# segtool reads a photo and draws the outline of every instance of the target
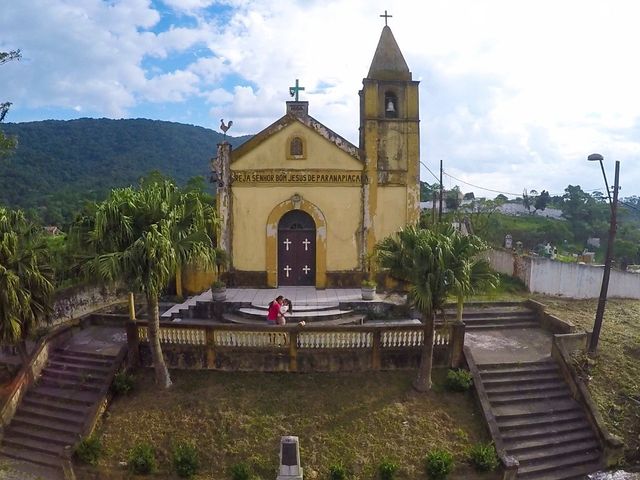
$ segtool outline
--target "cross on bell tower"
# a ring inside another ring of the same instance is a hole
[[[392,18],[392,15],[387,14],[387,10],[385,10],[384,15],[380,15],[381,18],[382,16],[385,20],[385,26],[388,26],[388,22],[387,24],[388,18]]]

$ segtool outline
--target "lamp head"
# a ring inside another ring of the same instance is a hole
[[[602,155],[597,153],[592,153],[594,154],[589,155],[587,159],[589,161],[603,161],[604,159]]]

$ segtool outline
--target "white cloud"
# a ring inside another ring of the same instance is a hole
[[[368,70],[383,23],[377,15],[386,9],[394,16],[388,21],[415,77],[421,81],[422,160],[434,168],[442,157],[446,170],[465,181],[500,190],[520,192],[523,188],[561,192],[569,182],[596,188],[602,183],[600,171],[583,160],[592,150],[623,161],[623,178],[631,185],[624,194],[640,193],[640,168],[633,163],[640,153],[640,116],[637,87],[640,83],[640,64],[634,61],[640,33],[636,26],[640,5],[634,0],[547,0],[515,2],[511,0],[408,1],[354,0],[166,0],[157,8],[148,0],[58,0],[6,1],[0,14],[0,30],[12,44],[0,43],[0,48],[22,48],[26,58],[21,62],[3,66],[0,72],[0,92],[14,103],[15,113],[24,108],[78,108],[96,115],[123,116],[135,106],[138,113],[146,102],[205,101],[215,122],[221,117],[234,119],[234,134],[255,133],[283,115],[289,87],[298,77],[305,88],[302,98],[310,101],[310,114],[353,142],[358,142],[359,102],[357,93]],[[211,118],[199,122],[211,124]]]

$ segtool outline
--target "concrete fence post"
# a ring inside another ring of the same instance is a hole
[[[297,346],[298,331],[289,331],[289,372],[297,372],[298,368],[297,361],[297,355],[298,351]]]
[[[372,353],[372,362],[371,366],[372,370],[376,371],[381,369],[381,353],[382,331],[378,329],[373,332]]]
[[[451,325],[451,342],[449,347],[450,351],[450,368],[459,368],[464,362],[464,355],[463,351],[464,347],[465,325],[463,322],[456,322]]]
[[[126,328],[128,349],[128,367],[131,369],[136,369],[140,364],[139,340],[138,331],[138,327],[135,321],[131,320],[127,322]]]

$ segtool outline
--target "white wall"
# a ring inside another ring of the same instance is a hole
[[[508,251],[502,250],[489,250],[489,260],[493,269],[498,272],[512,276],[514,275],[514,258],[512,253]]]
[[[493,250],[489,256],[493,268],[499,272],[518,276],[528,287],[530,292],[564,296],[570,298],[598,298],[600,293],[604,267],[582,264],[561,262],[539,257],[518,257],[507,251]],[[608,297],[631,298],[640,299],[640,275],[612,270],[608,290]]]

